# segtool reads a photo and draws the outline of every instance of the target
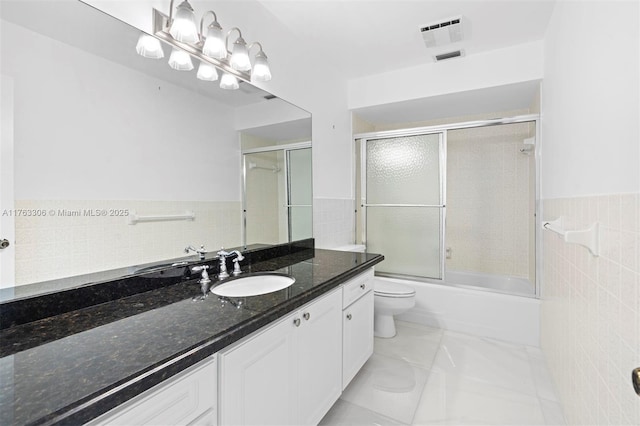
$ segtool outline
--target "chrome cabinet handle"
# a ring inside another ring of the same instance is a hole
[[[640,367],[635,369],[632,372],[632,381],[634,389],[637,395],[640,396]]]
[[[296,327],[299,327],[301,323],[301,320],[299,318],[295,318],[293,322]]]
[[[10,241],[6,239],[0,239],[0,249],[5,249],[10,246]]]
[[[366,287],[366,286],[364,283],[360,285],[360,288],[364,290]]]
[[[303,318],[306,320],[309,320],[310,318],[310,313],[306,312],[303,314]]]
[[[353,319],[352,318],[352,314],[350,313],[346,315],[346,318],[349,320]]]

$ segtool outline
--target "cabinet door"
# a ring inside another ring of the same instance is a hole
[[[298,424],[305,425],[317,424],[340,396],[342,389],[342,339],[341,335],[342,319],[342,289],[337,289],[328,295],[314,302],[300,310],[301,322],[298,332],[298,344],[300,387],[298,394]]]
[[[213,357],[153,388],[130,401],[89,423],[91,425],[127,425],[207,425],[216,426],[216,412],[217,366]]]
[[[297,359],[295,355],[295,332],[297,328],[292,319],[298,318],[297,313],[288,316],[273,326],[220,355],[219,420],[221,425],[291,425],[296,423],[292,408],[296,400],[296,381]]]
[[[343,315],[343,344],[344,348],[343,361],[343,380],[342,378],[343,389],[345,388],[372,354],[373,350],[374,337],[373,333],[374,329],[373,323],[374,319],[373,313],[374,305],[374,292],[370,291],[344,310]]]

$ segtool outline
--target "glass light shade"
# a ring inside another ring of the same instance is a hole
[[[226,47],[222,30],[222,28],[215,22],[208,27],[208,29],[204,45],[203,46],[203,53],[208,56],[214,58],[218,59],[222,59],[226,58]]]
[[[236,77],[230,74],[226,73],[225,72],[222,76],[220,83],[220,88],[224,89],[233,90],[238,89],[239,85],[238,81]]]
[[[174,69],[180,71],[189,71],[194,68],[193,64],[191,60],[191,56],[185,51],[174,48],[170,56],[169,61],[169,66]]]
[[[214,81],[218,80],[218,74],[216,69],[213,65],[203,62],[201,62],[199,66],[197,74],[197,78],[204,81]]]
[[[140,55],[146,58],[159,59],[164,57],[164,53],[161,44],[160,40],[150,35],[145,33],[141,33],[139,37],[138,41],[136,45],[136,52]]]
[[[249,57],[246,43],[242,37],[238,37],[238,39],[234,42],[233,47],[232,54],[230,59],[230,63],[231,67],[237,70],[242,71],[248,71],[251,69],[251,65]]]
[[[195,43],[199,41],[199,37],[195,15],[193,9],[187,0],[184,0],[177,8],[169,32],[174,39],[186,43]]]
[[[256,54],[252,75],[253,78],[258,81],[267,81],[271,80],[271,74],[267,58],[263,51],[261,51]]]

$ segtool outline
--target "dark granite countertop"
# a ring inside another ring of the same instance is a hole
[[[309,249],[299,252],[264,260],[259,259],[244,267],[246,273],[269,271],[285,273],[296,278],[296,282],[289,288],[264,295],[244,298],[240,307],[236,307],[238,299],[229,302],[212,295],[203,301],[192,302],[192,296],[199,294],[199,286],[194,278],[80,309],[8,327],[0,331],[0,425],[45,424],[79,424],[92,419],[290,312],[383,260],[381,255]]]

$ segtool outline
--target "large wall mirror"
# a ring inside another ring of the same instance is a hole
[[[9,250],[0,251],[4,266],[12,263],[14,279],[2,279],[3,299],[25,295],[30,284],[184,257],[184,247],[204,245],[207,251],[250,244],[269,244],[311,237],[311,176],[310,172],[311,114],[244,81],[237,90],[221,90],[216,83],[197,80],[195,71],[175,71],[167,65],[170,49],[165,47],[165,59],[147,59],[136,54],[135,47],[140,31],[79,1],[3,1],[1,6],[2,146],[3,187],[12,179],[13,198],[0,206],[3,233],[10,221],[16,235]],[[261,215],[245,216],[256,195],[246,189],[245,177],[253,172],[276,176],[279,186],[270,196],[277,206],[274,223],[286,223],[286,231],[277,229],[277,238],[251,233]],[[284,156],[282,161],[258,158],[247,162],[245,156],[251,149]],[[256,169],[273,165],[279,172]]]

